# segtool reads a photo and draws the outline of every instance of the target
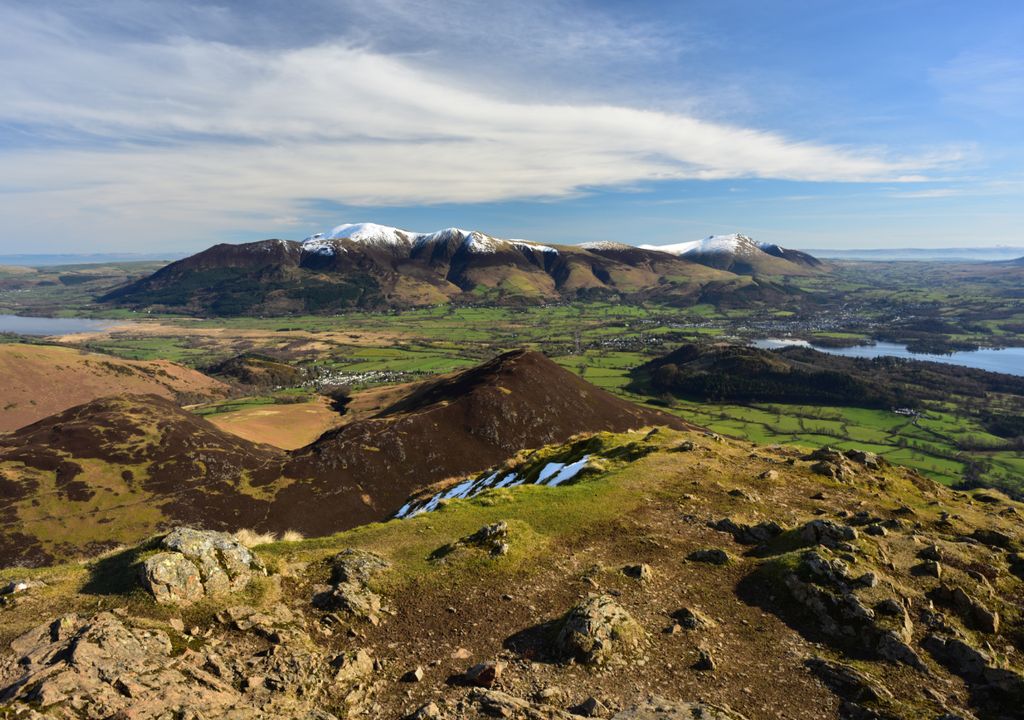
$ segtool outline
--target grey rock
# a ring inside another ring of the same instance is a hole
[[[644,631],[632,616],[608,595],[592,595],[568,612],[563,620],[555,641],[555,647],[563,656],[573,658],[587,664],[604,664],[616,657],[635,651],[644,641]]]
[[[376,575],[390,567],[390,563],[375,553],[357,549],[347,548],[334,556],[331,560],[332,582],[337,583],[351,582],[365,585]]]
[[[724,550],[717,548],[709,548],[692,552],[687,557],[688,560],[695,562],[701,562],[716,565],[724,565],[728,564],[730,559],[728,554]]]
[[[244,589],[256,574],[265,574],[265,568],[255,555],[229,535],[225,533],[182,527],[174,530],[162,539],[161,546],[166,550],[144,560],[140,572],[142,585],[151,592],[159,603],[186,605],[206,597],[217,597]]]
[[[798,535],[802,542],[809,545],[821,545],[832,548],[838,547],[843,543],[855,541],[858,537],[856,529],[848,525],[843,525],[829,520],[817,519],[807,523],[798,530]]]

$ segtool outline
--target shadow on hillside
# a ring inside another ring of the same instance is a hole
[[[851,643],[837,643],[835,638],[824,633],[815,619],[794,601],[789,600],[786,590],[770,580],[764,572],[754,572],[741,579],[736,586],[735,592],[738,598],[747,605],[756,607],[777,617],[789,627],[810,643],[817,643],[840,651],[848,657],[856,659],[877,659]]]
[[[553,644],[558,628],[558,620],[552,620],[525,628],[510,636],[503,643],[503,647],[532,662],[554,664],[562,660],[553,650]]]
[[[89,566],[90,577],[81,590],[84,594],[99,595],[119,595],[126,594],[139,587],[139,573],[142,557],[157,548],[158,540],[154,539],[120,551],[98,559]]]

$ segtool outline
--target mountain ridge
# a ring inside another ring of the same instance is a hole
[[[753,275],[801,275],[819,271],[808,262],[792,262],[758,249],[760,262],[720,263],[730,267],[717,267],[705,257],[689,257],[623,243],[547,244],[517,239],[500,239],[478,231],[450,228],[430,233],[419,233],[368,223],[339,225],[331,231],[312,235],[303,242],[275,239],[237,245],[220,244],[169,265],[150,275],[106,294],[99,301],[136,308],[174,309],[214,315],[314,313],[359,308],[411,307],[455,302],[462,303],[532,304],[593,297],[654,298],[681,304],[700,302],[706,288],[749,301],[774,295],[779,290]]]

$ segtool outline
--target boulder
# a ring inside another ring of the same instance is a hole
[[[347,548],[334,556],[331,560],[332,582],[337,583],[351,582],[349,583],[367,584],[373,576],[390,567],[390,563],[375,553],[352,548]]]
[[[202,599],[206,596],[199,569],[194,563],[180,553],[164,552],[148,558],[142,566],[142,583],[151,592],[158,603],[187,605]]]
[[[477,688],[472,691],[468,700],[486,717],[493,717],[529,720],[577,720],[577,716],[543,703],[534,703],[496,690]]]
[[[736,542],[747,545],[758,545],[766,543],[784,532],[784,528],[774,521],[766,521],[753,525],[738,523],[728,517],[709,524],[713,529],[731,534]]]
[[[873,452],[856,449],[851,449],[844,453],[845,457],[870,469],[876,469],[880,467],[884,461],[879,455]]]
[[[475,664],[466,670],[463,677],[468,684],[478,687],[490,688],[494,686],[500,678],[505,668],[505,663],[489,661]]]
[[[851,526],[841,524],[828,520],[817,519],[809,522],[798,529],[798,536],[805,545],[822,545],[831,549],[856,540],[858,536],[857,530]]]
[[[717,623],[695,608],[683,608],[670,615],[679,625],[682,629],[695,630],[715,627]]]
[[[476,548],[487,551],[491,556],[501,556],[509,553],[509,529],[506,522],[502,521],[483,526],[477,531],[454,542],[445,545],[434,551],[431,555],[431,560],[442,560],[457,550],[464,548]]]
[[[257,557],[227,533],[181,527],[172,531],[161,540],[161,546],[165,551],[146,559],[141,568],[141,582],[160,603],[189,604],[205,597],[217,597],[244,589],[256,574],[265,574],[265,569]]]
[[[339,611],[358,619],[367,620],[375,625],[379,623],[383,607],[383,598],[368,586],[373,577],[390,567],[390,563],[385,559],[371,552],[351,548],[347,548],[334,556],[330,561],[332,585],[328,586],[324,585],[315,586],[312,604],[319,609],[329,611]]]
[[[628,565],[623,567],[623,573],[629,577],[639,580],[642,582],[650,582],[653,578],[653,571],[649,564],[638,564],[636,565]]]
[[[359,649],[342,653],[331,663],[336,669],[334,680],[336,685],[347,686],[366,680],[373,674],[375,665],[372,657],[369,652],[363,649]]]
[[[727,565],[730,559],[729,556],[724,550],[717,548],[709,548],[695,551],[689,554],[686,559],[695,562],[701,562],[716,565]]]
[[[854,592],[855,581],[851,577],[847,566],[840,560],[827,557],[818,551],[810,550],[803,554],[795,572],[783,573],[782,582],[791,597],[811,623],[815,632],[823,634],[841,647],[856,647],[877,657],[905,664],[923,671],[925,666],[909,644],[913,629],[909,617],[902,608],[899,615],[880,615],[864,605]]]
[[[988,633],[998,633],[1000,625],[1000,617],[998,613],[990,609],[977,599],[958,586],[950,586],[943,584],[933,590],[930,595],[936,602],[954,608],[966,624],[973,629]]]
[[[564,656],[588,664],[600,665],[638,649],[644,640],[644,631],[628,611],[608,595],[592,595],[571,609],[563,619],[555,641],[556,649]]]

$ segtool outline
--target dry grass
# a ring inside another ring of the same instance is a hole
[[[234,538],[245,547],[249,548],[278,542],[291,543],[304,541],[305,537],[302,533],[294,530],[288,530],[279,536],[274,533],[267,532],[261,533],[245,528],[237,531],[233,534]]]
[[[244,528],[234,532],[234,537],[239,543],[248,548],[252,548],[260,545],[264,545],[272,543],[276,541],[276,535],[272,533],[259,533],[249,529]]]

